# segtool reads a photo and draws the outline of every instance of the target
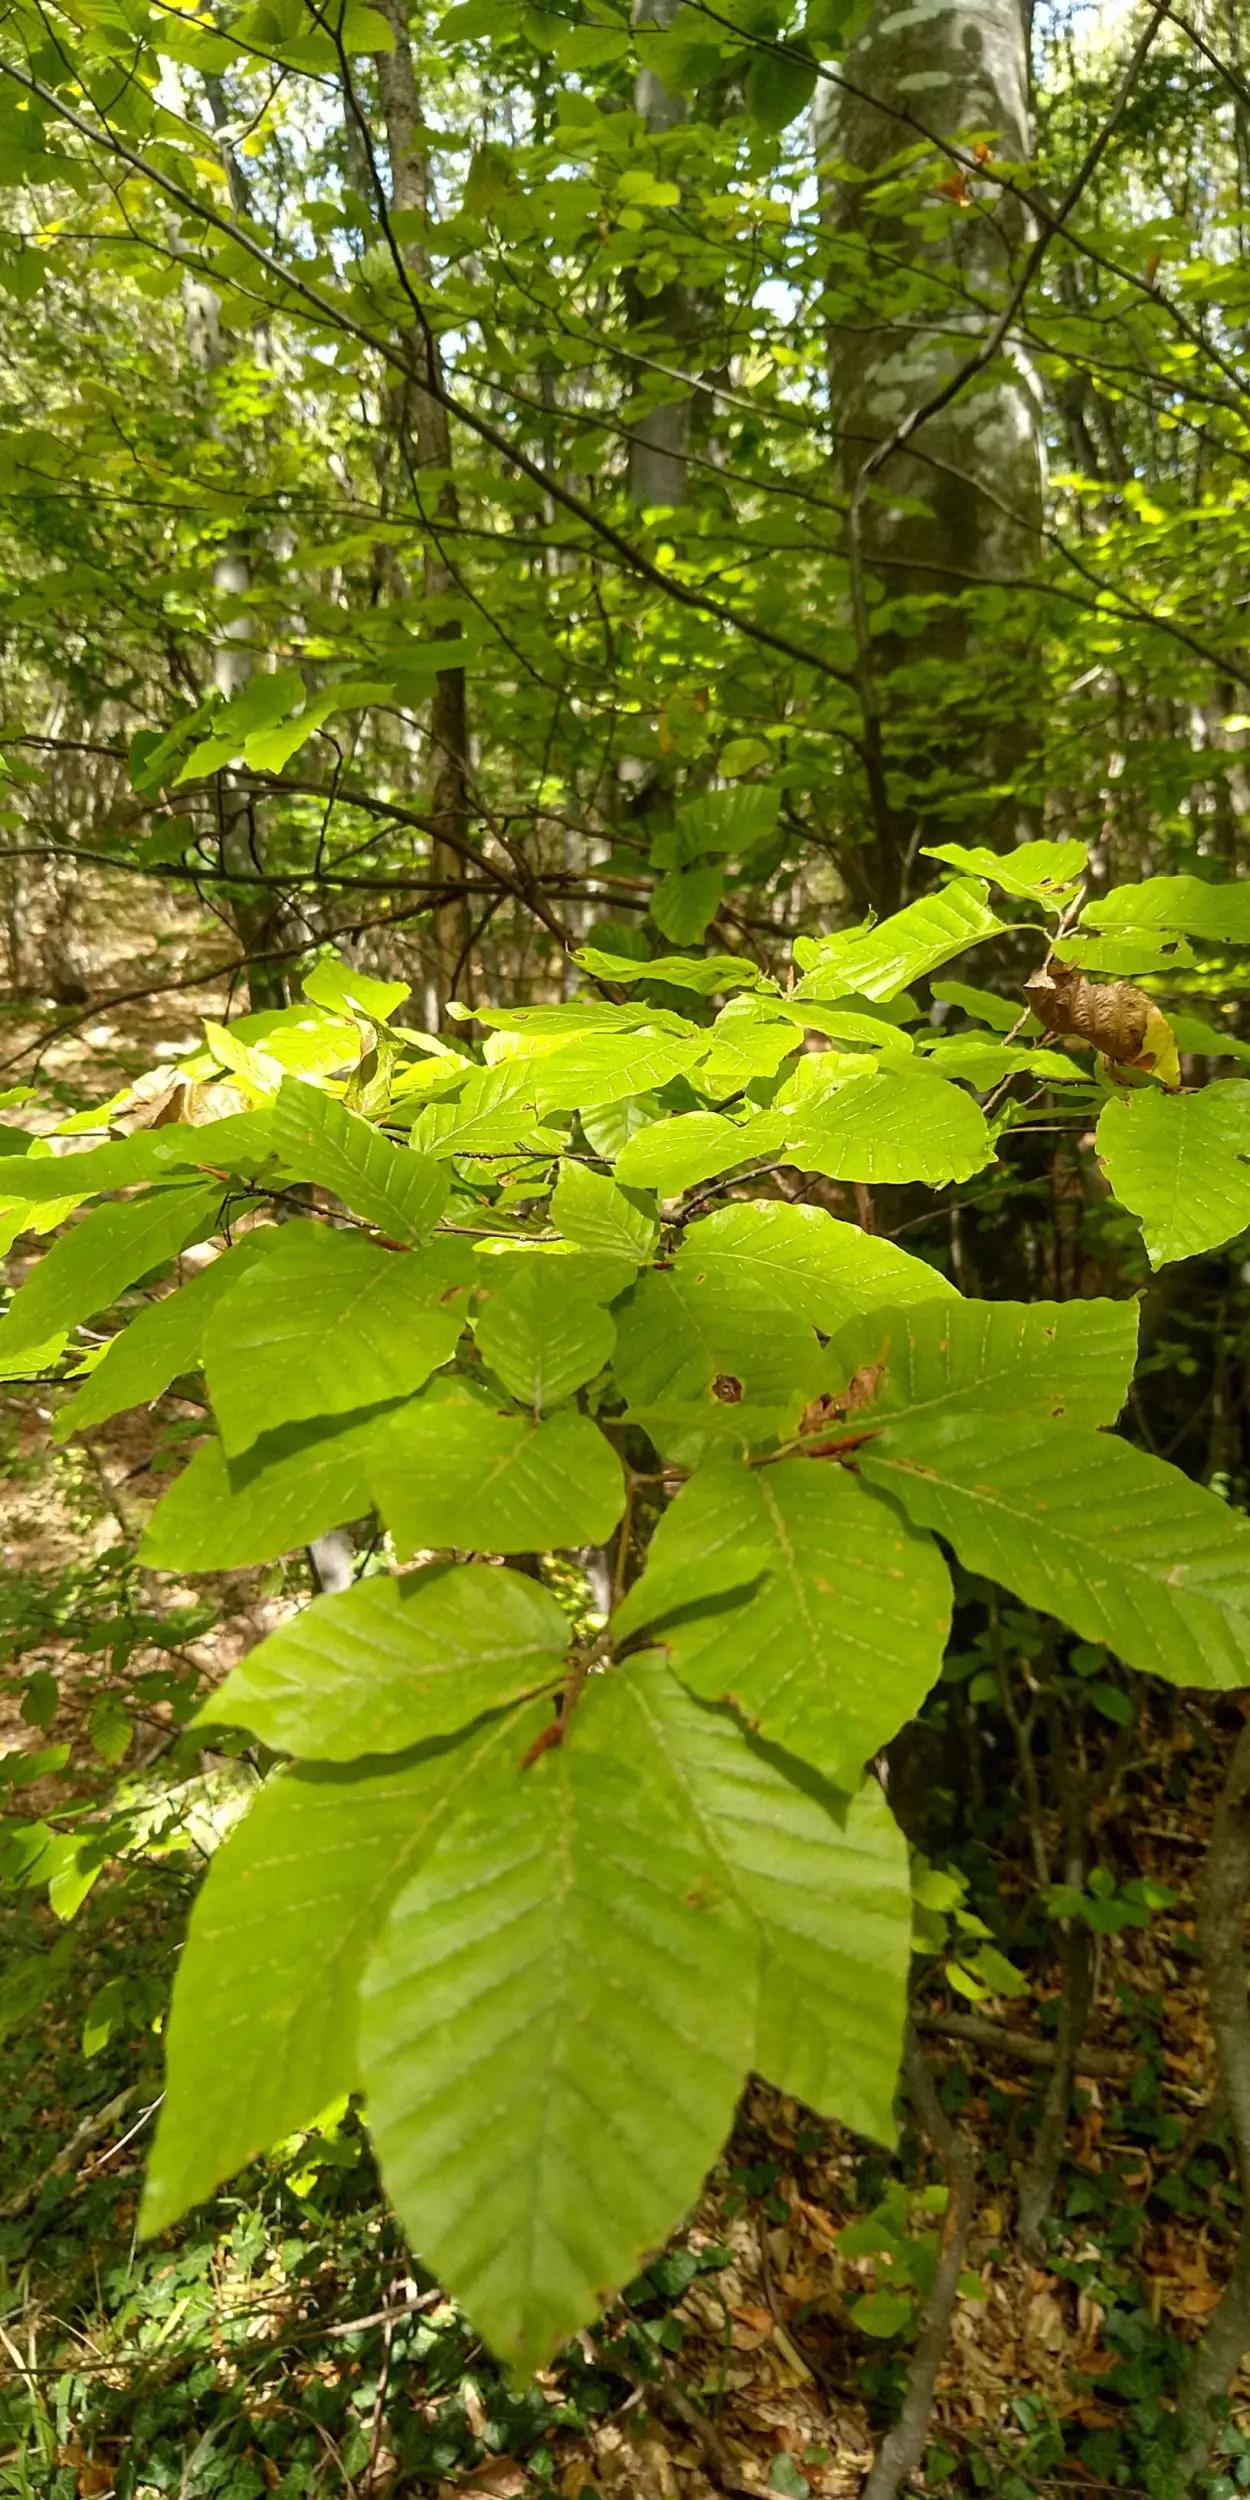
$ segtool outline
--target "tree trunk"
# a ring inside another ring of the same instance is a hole
[[[918,842],[968,833],[1018,839],[1026,816],[1011,786],[1034,741],[1035,727],[1016,687],[995,704],[993,678],[1001,659],[1002,618],[980,629],[968,587],[1027,576],[1036,562],[1042,486],[1041,394],[1023,350],[1010,341],[991,367],[893,450],[893,439],[982,344],[1005,301],[1026,223],[1016,202],[976,174],[976,142],[1017,161],[1029,148],[1027,31],[1019,0],[941,0],[913,9],[878,0],[844,67],[857,93],[826,87],[817,130],[829,226],[848,246],[844,265],[834,256],[830,276],[842,295],[855,286],[855,309],[830,331],[830,382],[861,644],[860,664],[871,784],[881,909],[902,900]],[[890,160],[925,142],[891,107],[895,102],[939,142],[961,143],[970,171],[935,146],[925,164],[920,197]],[[925,601],[903,619],[874,617],[874,598]],[[901,261],[911,281],[908,312],[880,318],[875,307],[899,302]],[[861,169],[867,180],[838,181],[837,159]]]
[[[427,515],[423,589],[430,602],[444,598],[457,587],[442,537],[458,520],[447,410],[429,384],[439,382],[438,345],[422,317],[415,315],[407,335],[412,378],[391,396],[391,417],[418,507]],[[431,842],[430,874],[435,879],[463,874],[463,845],[468,823],[469,731],[465,673],[459,666],[438,674],[426,729],[431,753],[431,814],[437,830]],[[391,208],[424,219],[430,205],[430,171],[409,30],[407,0],[378,0],[394,38],[393,50],[376,56],[391,178]],[[467,897],[462,897],[433,911],[427,951],[425,1013],[430,1030],[436,1029],[453,986],[471,997],[468,961],[471,927]],[[418,305],[426,305],[430,280],[429,253],[420,237],[406,238],[400,247]],[[446,620],[434,625],[435,638],[455,639],[456,625]],[[422,484],[422,472],[431,473],[428,488]]]
[[[653,401],[629,428],[628,487],[630,502],[640,509],[677,506],[685,500],[691,410],[689,393],[658,398],[663,382],[642,368],[635,376],[635,388],[647,392]],[[680,360],[689,346],[690,312],[688,289],[675,279],[651,297],[644,296],[632,281],[627,281],[626,300],[631,331],[662,341],[662,361]],[[663,134],[684,118],[685,105],[668,91],[654,67],[641,64],[634,79],[634,108],[650,135]],[[635,0],[633,22],[636,27],[666,29],[676,16],[678,0]]]
[[[259,960],[278,942],[278,919],[267,891],[258,884],[254,895],[236,894],[227,907],[245,957],[248,1003],[253,1012],[281,1007],[287,996],[280,966]],[[218,775],[220,851],[223,869],[239,878],[241,886],[257,877],[264,864],[263,840],[253,800],[228,770]],[[188,275],[182,289],[188,344],[208,386],[229,357],[229,346],[222,332],[220,302],[212,288]],[[241,692],[251,677],[255,663],[252,620],[242,604],[218,626],[212,661],[213,686],[224,702]],[[220,606],[243,600],[252,587],[252,550],[246,534],[233,532],[222,541],[213,566],[213,589]],[[229,112],[219,79],[205,79],[203,85],[234,207],[245,212],[250,204],[247,182],[235,152],[221,136]]]

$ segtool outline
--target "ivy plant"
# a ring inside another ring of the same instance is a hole
[[[389,2192],[414,2245],[509,2365],[531,2370],[631,2277],[695,2199],[750,2071],[866,2136],[891,2141],[914,1919],[907,1848],[870,1764],[923,1705],[941,1670],[952,1605],[949,1555],[1143,1672],[1208,1688],[1244,1682],[1250,1611],[1250,1525],[1115,1429],[1134,1375],[1137,1301],[971,1302],[939,1267],[853,1219],[872,1184],[964,1183],[1035,1118],[1096,1127],[1107,1174],[1158,1260],[1224,1239],[1246,1222],[1247,1087],[1236,1079],[1182,1087],[1168,1025],[1146,993],[1052,975],[1105,927],[1150,951],[1161,929],[1250,941],[1243,890],[1157,879],[1080,911],[1082,860],[1063,842],[995,858],[945,847],[948,884],[881,924],[805,945],[787,986],[734,957],[583,958],[584,987],[564,1004],[475,1011],[481,1036],[438,1048],[402,1024],[403,989],[323,964],[296,1007],[210,1030],[152,1128],[11,1147],[1,1202],[15,1225],[52,1206],[62,1221],[0,1323],[4,1372],[64,1377],[63,1437],[203,1374],[204,1438],[153,1509],[139,1560],[180,1580],[293,1555],[334,1528],[356,1530],[357,1578],[293,1610],[200,1708],[199,1728],[238,1730],[282,1761],[214,1857],[192,1915],[167,2035],[168,2086],[147,2178],[143,2227],[157,2233],[252,2157],[358,2091]],[[995,944],[1067,1002],[1047,1024],[974,983]],[[78,1332],[144,1280],[177,1281],[87,1348]],[[972,980],[946,981],[932,1011],[912,990],[976,947]],[[570,1607],[564,1556],[605,1602]]]

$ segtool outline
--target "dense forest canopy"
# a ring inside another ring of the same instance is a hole
[[[1218,2500],[1250,2485],[1250,1721],[1248,975],[1250,24],[1235,0],[1025,13],[1017,0],[452,0],[10,0],[0,39],[0,880],[8,977],[0,1033],[7,1591],[1,1600],[0,2026],[15,2180],[0,2204],[0,2494],[246,2500],[353,2493],[991,2495],[1117,2491]]]

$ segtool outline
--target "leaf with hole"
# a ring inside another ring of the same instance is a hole
[[[1061,1303],[1020,1303],[955,1300],[863,1315],[835,1334],[828,1353],[828,1376],[833,1393],[852,1381],[861,1384],[852,1408],[853,1428],[870,1431],[906,1416],[926,1420],[939,1414],[1026,1414],[1091,1427],[1114,1424],[1127,1398],[1136,1360],[1139,1312],[1137,1301],[1090,1300]]]

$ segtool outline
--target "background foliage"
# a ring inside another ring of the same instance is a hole
[[[9,976],[3,1060],[11,1577],[3,1600],[6,2189],[2,2488],[17,2494],[628,2491],[1228,2493],[1250,2483],[1240,2358],[1250,2342],[1250,2035],[1245,2016],[1245,1173],[1245,76],[1239,11],[1017,14],[732,0],[516,7],[15,5],[2,39],[0,870]],[[329,1948],[368,1871],[362,1820],[395,1899],[361,2016],[385,2201],[350,2088],[358,1942]],[[442,1995],[427,1944],[487,1888],[533,1947],[509,1960],[492,1920]],[[230,1954],[212,1922],[273,1825],[279,1888]],[[566,2028],[560,2087],[492,2030],[503,1989],[515,2041]],[[416,1814],[454,1819],[398,1891]],[[146,2188],[156,2240],[134,2234],[168,2045],[170,2086]],[[316,1859],[285,1855],[284,1815],[319,1830]],[[503,2379],[477,2335],[539,2374]]]

